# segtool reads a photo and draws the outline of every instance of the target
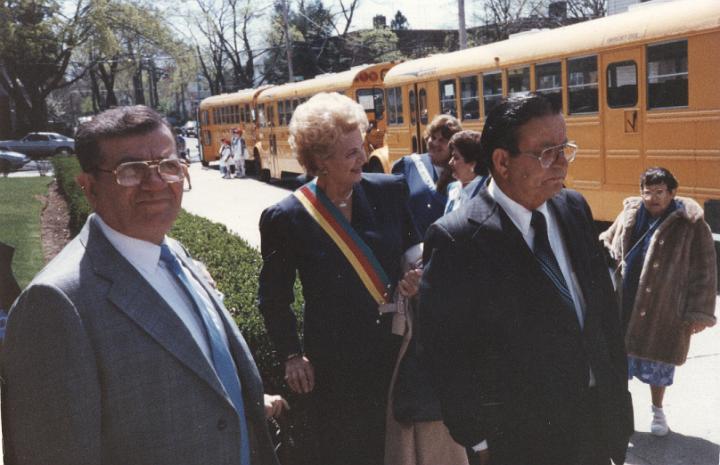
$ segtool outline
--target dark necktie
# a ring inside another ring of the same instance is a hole
[[[179,261],[167,245],[162,243],[160,258],[167,266],[193,303],[194,309],[200,317],[205,328],[215,371],[220,381],[231,400],[235,408],[239,418],[241,438],[241,465],[250,465],[250,459],[249,438],[242,395],[242,391],[236,367],[229,350],[223,339],[219,330],[214,323],[204,302],[194,289],[187,275]]]
[[[532,213],[531,225],[535,233],[534,242],[534,254],[543,271],[555,286],[559,292],[564,304],[575,313],[575,307],[566,281],[562,273],[555,256],[551,248],[548,237],[546,220],[544,215],[535,209]]]

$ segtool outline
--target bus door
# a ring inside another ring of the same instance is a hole
[[[428,105],[428,83],[416,83],[412,86],[409,94],[410,98],[411,122],[413,126],[412,144],[413,152],[418,153],[423,153],[427,152],[427,146],[425,138],[425,131],[430,119]]]
[[[644,93],[640,91],[640,77],[644,75],[642,67],[642,49],[635,48],[610,52],[602,55],[602,66],[604,82],[604,102],[601,101],[603,117],[602,118],[605,155],[605,183],[609,184],[633,186],[633,192],[637,187],[638,177],[643,167],[643,146],[642,141],[643,123]]]

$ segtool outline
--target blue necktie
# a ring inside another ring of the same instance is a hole
[[[214,323],[204,302],[194,289],[180,262],[166,244],[162,244],[160,259],[167,264],[168,268],[183,288],[194,304],[195,310],[199,315],[204,324],[215,370],[217,375],[234,405],[239,418],[241,438],[241,465],[250,465],[250,459],[249,438],[240,383],[236,367],[228,348],[224,342],[219,330]]]
[[[531,224],[535,233],[534,244],[534,254],[543,271],[555,286],[559,292],[564,304],[575,313],[575,306],[567,284],[554,254],[551,248],[548,237],[546,220],[544,215],[535,209],[532,213]]]

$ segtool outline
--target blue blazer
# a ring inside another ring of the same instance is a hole
[[[380,360],[390,355],[381,353],[391,339],[391,315],[379,316],[378,307],[347,260],[332,240],[320,227],[295,197],[291,195],[263,212],[260,222],[263,267],[260,275],[259,304],[268,332],[282,361],[291,353],[305,352],[315,366],[318,382],[339,370],[353,370],[344,374],[352,378],[373,373]],[[407,208],[407,188],[400,177],[364,173],[362,181],[354,186],[352,196],[352,226],[373,252],[394,287],[401,276],[401,256],[406,249],[419,241]],[[296,272],[300,278],[304,300],[304,346],[301,346],[296,319],[291,308]]]
[[[447,192],[431,191],[421,177],[413,161],[407,155],[396,161],[392,168],[392,174],[403,174],[409,189],[409,199],[408,203],[414,222],[422,238],[430,225],[443,215],[447,201]],[[432,177],[433,181],[437,182],[438,177],[432,164],[429,154],[425,153],[420,156],[423,163]]]

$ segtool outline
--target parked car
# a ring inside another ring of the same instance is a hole
[[[8,150],[22,153],[32,158],[42,158],[60,154],[70,154],[74,152],[75,144],[75,140],[57,133],[47,132],[33,132],[28,134],[20,140],[12,140],[0,141],[0,149]]]
[[[0,150],[0,173],[5,174],[11,171],[17,170],[21,168],[30,161],[30,158],[25,155],[21,153],[10,151],[4,150]]]

